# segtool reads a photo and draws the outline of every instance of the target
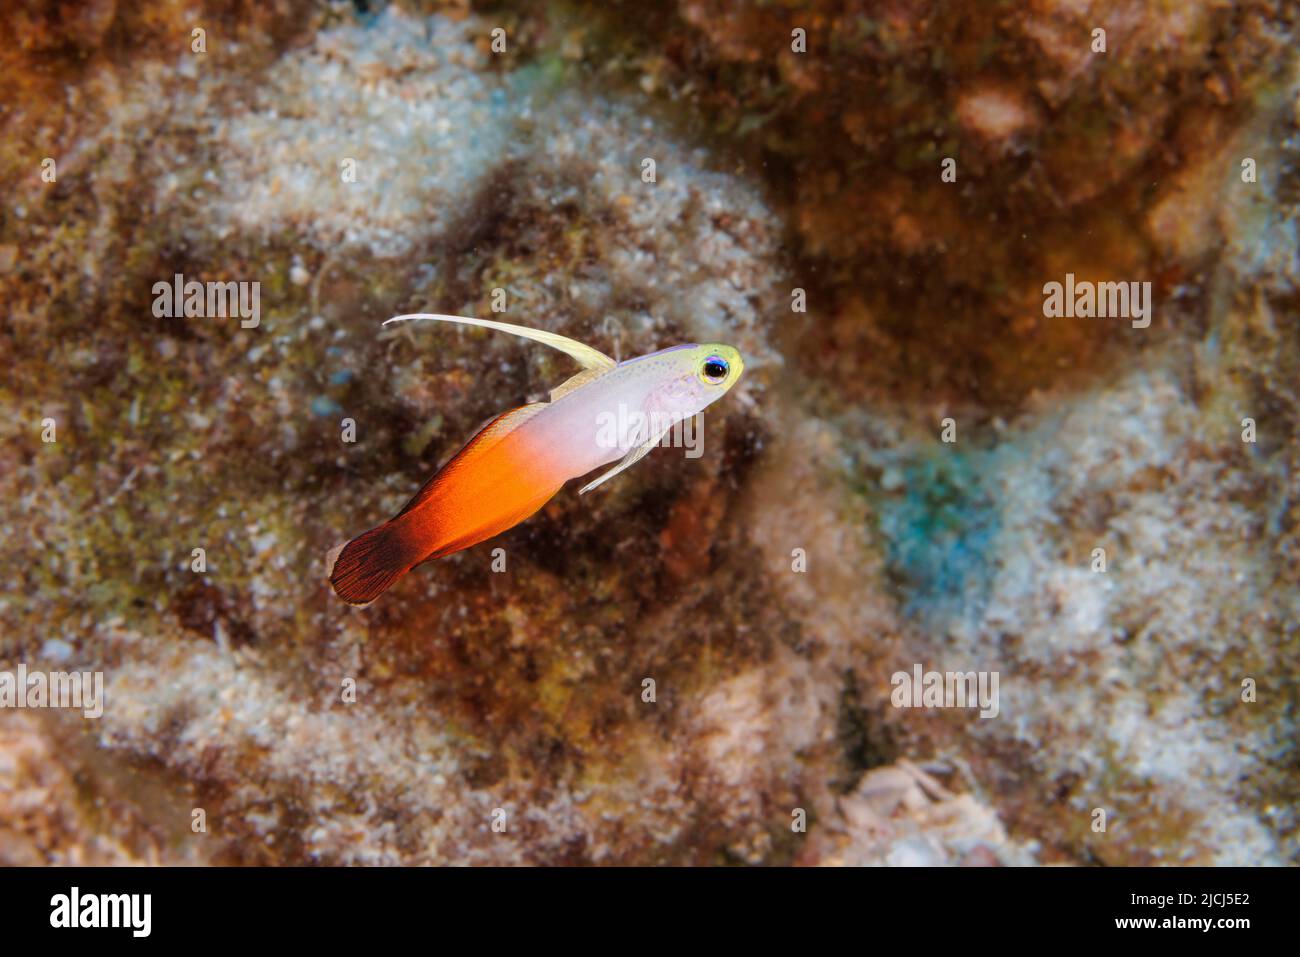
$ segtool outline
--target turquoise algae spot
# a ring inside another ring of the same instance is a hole
[[[315,416],[332,416],[337,414],[342,411],[340,406],[332,399],[326,396],[318,395],[312,400],[311,410]]]
[[[905,613],[937,624],[978,614],[987,600],[993,570],[986,559],[1001,524],[998,506],[983,479],[994,465],[991,452],[960,453],[946,447],[941,450],[927,450],[898,465],[904,480],[899,494],[881,499],[878,524],[887,543],[886,559],[891,579],[900,590]]]

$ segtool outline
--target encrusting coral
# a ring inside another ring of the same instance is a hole
[[[206,55],[190,52],[192,19],[179,4],[98,2],[56,22],[25,2],[3,24],[0,78],[13,93],[0,165],[12,202],[0,221],[1,513],[0,665],[103,670],[104,716],[0,711],[0,861],[227,863],[1279,863],[1296,861],[1297,392],[1296,313],[1300,100],[1292,18],[1280,4],[1037,3],[989,16],[979,3],[753,5],[691,0],[646,23],[618,5],[392,5],[365,16],[342,4],[208,4]],[[488,415],[542,395],[574,370],[564,357],[489,333],[378,325],[413,308],[487,317],[499,288],[510,320],[566,333],[622,358],[681,341],[730,341],[746,356],[746,380],[706,416],[702,459],[663,449],[590,496],[566,489],[525,526],[422,571],[363,612],[333,601],[323,575],[325,550],[388,516]],[[1154,281],[1154,322],[1044,317],[1042,286],[1065,276]],[[914,666],[1001,674],[999,715],[892,707],[891,676]],[[261,320],[156,318],[149,289],[179,273],[187,279],[261,282]],[[1091,52],[1093,27],[1108,26],[1109,53]]]

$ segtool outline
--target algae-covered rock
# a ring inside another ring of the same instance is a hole
[[[1,216],[0,455],[0,667],[103,672],[104,713],[0,710],[0,862],[301,864],[579,863],[932,864],[1295,862],[1297,539],[1297,215],[1300,101],[1293,17],[1279,4],[793,4],[691,0],[650,18],[623,4],[220,4],[74,4],[63,18],[20,3],[0,28],[0,78],[12,93],[0,163],[11,204]],[[327,550],[390,516],[489,416],[541,397],[574,371],[562,355],[482,330],[380,322],[413,309],[486,316],[569,334],[621,359],[686,341],[729,341],[747,357],[742,384],[705,414],[702,458],[662,449],[588,496],[566,488],[532,519],[492,541],[414,571],[376,605],[355,610],[334,599],[323,575]],[[1150,282],[1150,322],[1047,315],[1044,285],[1079,280]],[[257,316],[160,316],[157,284],[258,283]],[[898,690],[916,670],[998,677],[992,708],[905,707]]]

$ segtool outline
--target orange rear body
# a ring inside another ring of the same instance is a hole
[[[491,422],[433,477],[393,519],[349,542],[339,553],[329,578],[337,595],[351,604],[368,604],[417,564],[457,552],[494,536],[529,518],[557,493],[569,477],[560,462],[530,431],[515,428],[532,411],[531,406],[509,411]]]

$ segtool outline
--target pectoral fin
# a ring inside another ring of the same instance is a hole
[[[663,433],[644,444],[629,451],[625,456],[615,467],[584,486],[579,491],[580,496],[593,489],[630,467],[650,452],[657,444]]]

